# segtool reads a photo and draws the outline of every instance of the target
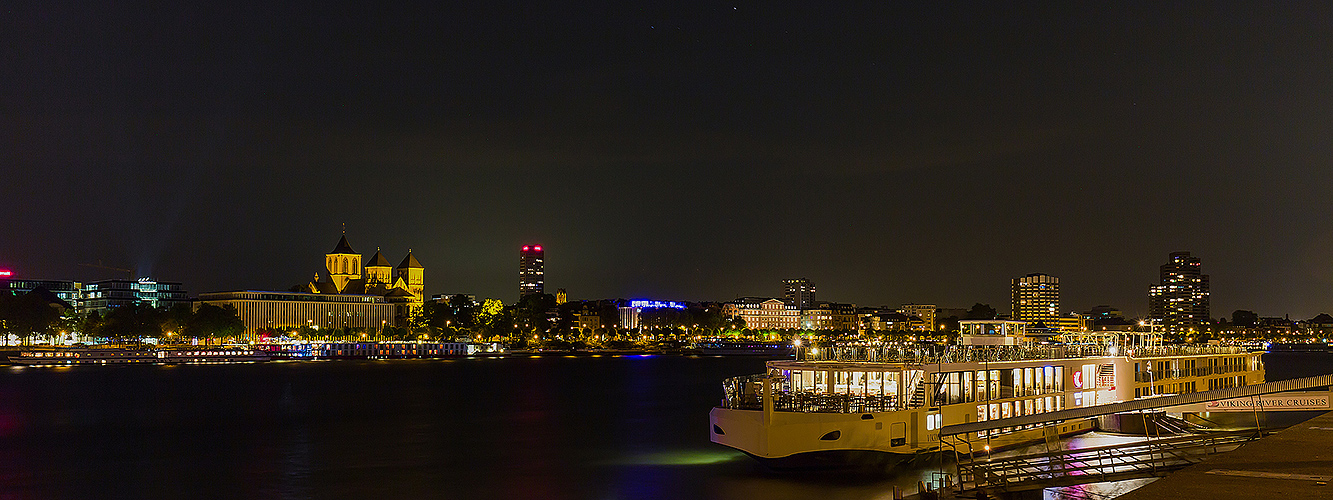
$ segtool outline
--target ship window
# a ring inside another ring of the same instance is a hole
[[[987,371],[983,370],[978,370],[975,374],[975,400],[980,401],[984,401],[989,399],[987,392],[988,385],[987,384]]]
[[[714,433],[720,435],[725,435],[724,431],[717,425],[714,425],[713,428]]]
[[[962,389],[964,398],[967,402],[971,402],[975,401],[975,391],[973,388],[973,380],[974,372],[969,371],[959,373],[961,374],[963,385]]]
[[[963,394],[961,384],[961,372],[950,372],[948,377],[949,385],[949,404],[955,404],[963,402]]]
[[[1064,375],[1063,366],[1055,366],[1054,369],[1054,388],[1055,392],[1064,392],[1064,383],[1063,385]]]
[[[839,439],[841,434],[839,430],[835,430],[827,433],[823,435],[820,439],[821,440],[831,441]]]
[[[1044,393],[1050,393],[1054,391],[1054,366],[1046,366],[1042,368],[1043,374],[1043,381]]]
[[[1035,394],[1034,390],[1033,369],[1029,367],[1023,369],[1023,391],[1020,395],[1027,396]]]
[[[1001,384],[1000,379],[1000,370],[990,370],[987,379],[989,387],[987,400],[1001,398],[1000,391]]]
[[[1002,418],[1011,418],[1013,415],[1013,409],[1012,402],[1004,402],[1001,406],[1001,414]]]

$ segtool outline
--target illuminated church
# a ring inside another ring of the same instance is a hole
[[[424,304],[424,268],[409,249],[408,254],[395,269],[379,250],[363,267],[361,255],[351,248],[344,234],[332,251],[325,256],[325,269],[315,274],[314,280],[305,285],[309,292],[319,294],[372,295],[383,296],[386,301],[397,306],[395,315],[399,324],[404,324],[405,320]]]

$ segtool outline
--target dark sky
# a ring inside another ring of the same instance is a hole
[[[957,307],[985,301],[1007,311],[1009,279],[1036,271],[1059,276],[1067,311],[1107,303],[1133,314],[1146,312],[1146,290],[1170,251],[1193,251],[1211,276],[1215,317],[1239,308],[1305,318],[1333,307],[1333,14],[1328,3],[1261,2],[1173,7],[1125,3],[1024,6],[925,2],[830,7],[827,3],[585,2],[535,6],[505,2],[335,3],[132,2],[15,2],[0,8],[0,265],[28,277],[94,280],[114,274],[77,265],[100,261],[183,283],[192,292],[247,288],[284,289],[313,275],[346,222],[348,239],[367,258],[380,246],[395,265],[410,247],[426,267],[427,293],[466,293],[515,300],[518,246],[538,242],[547,249],[547,291],[565,287],[574,298],[637,297],[699,301],[778,293],[781,278],[803,276],[817,282],[820,299],[873,305],[925,302]]]

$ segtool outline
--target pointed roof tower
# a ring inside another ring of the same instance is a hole
[[[425,268],[419,262],[412,254],[410,249],[408,254],[399,265],[398,269],[418,268],[423,269]]]
[[[371,258],[369,262],[363,266],[367,268],[374,267],[391,267],[390,262],[383,256],[378,248],[376,254]]]
[[[340,239],[337,245],[329,254],[357,254],[350,246],[344,234]]]

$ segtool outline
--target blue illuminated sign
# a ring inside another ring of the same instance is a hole
[[[645,308],[645,309],[652,308],[662,308],[685,309],[686,307],[684,304],[676,302],[669,302],[646,300],[630,300],[630,307]]]

